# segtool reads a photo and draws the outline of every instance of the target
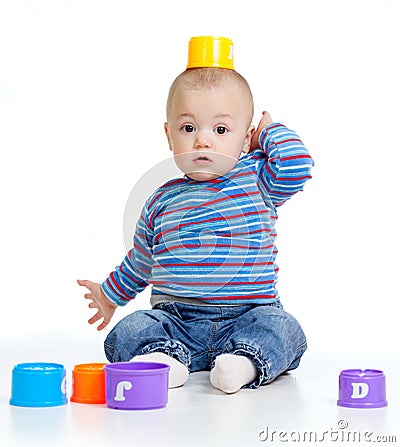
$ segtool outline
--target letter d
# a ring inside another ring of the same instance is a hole
[[[351,398],[357,399],[361,399],[367,396],[369,391],[369,387],[367,383],[352,383],[353,391],[353,395],[352,393]]]

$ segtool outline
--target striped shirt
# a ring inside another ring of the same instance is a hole
[[[267,304],[280,299],[276,288],[278,269],[276,261],[277,250],[275,246],[277,208],[302,188],[309,178],[313,161],[297,134],[280,124],[275,123],[266,127],[260,134],[260,148],[241,157],[234,168],[228,173],[213,180],[199,182],[186,177],[170,180],[156,190],[146,202],[136,227],[133,247],[127,254],[122,264],[113,271],[102,285],[102,289],[108,298],[119,305],[125,305],[147,286],[152,285],[152,295],[170,295],[198,300],[210,304]]]

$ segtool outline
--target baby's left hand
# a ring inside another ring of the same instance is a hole
[[[259,123],[257,128],[252,137],[250,149],[250,152],[258,148],[259,146],[259,137],[263,129],[267,126],[273,123],[273,121],[270,115],[267,111],[264,111],[261,119]]]

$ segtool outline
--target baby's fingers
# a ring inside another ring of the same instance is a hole
[[[97,284],[87,280],[79,280],[78,278],[77,283],[81,286],[86,287],[88,289],[92,292],[94,287]]]
[[[97,330],[100,331],[106,327],[110,321],[110,318],[106,318],[98,312],[92,317],[88,321],[89,324],[93,324],[103,318],[103,322],[97,327]],[[89,306],[90,308],[90,305]]]
[[[106,321],[105,318],[102,323],[97,327],[97,330],[100,331],[106,327],[108,325],[109,321],[110,320]]]
[[[90,324],[92,324],[96,322],[102,318],[104,317],[99,313],[101,312],[97,312],[94,316],[89,319],[88,322]]]

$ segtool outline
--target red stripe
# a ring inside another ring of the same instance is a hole
[[[223,201],[245,196],[258,195],[260,191],[251,191],[253,192],[249,192],[240,194],[235,194],[228,197],[224,197],[214,200],[202,203],[200,206],[204,207],[207,206],[222,202]],[[169,214],[193,209],[193,206],[188,206],[182,208],[174,209],[170,211],[166,211],[165,213],[161,214],[161,216],[164,216]]]
[[[260,247],[243,246],[239,245],[229,244],[201,244],[201,247],[210,247],[221,248],[219,247],[226,248],[244,248],[248,250],[253,250],[251,249],[260,250]],[[200,247],[200,244],[185,244],[185,246],[181,245],[176,245],[162,249],[156,253],[157,255],[180,248],[191,248],[195,249]]]
[[[253,172],[249,171],[250,172],[246,171],[243,171],[245,172],[240,172],[234,175],[232,175],[231,179],[234,179],[240,177],[252,176],[253,174]]]
[[[270,130],[282,127],[285,127],[281,124],[277,123],[267,128],[266,134],[268,134]]]
[[[297,177],[291,177],[287,178],[283,177],[279,177],[279,180],[280,181],[294,182],[306,179],[310,179],[312,177],[309,175],[305,176]],[[276,180],[278,179],[274,173],[272,171],[268,165],[265,165],[265,168],[273,179]],[[285,191],[283,194],[287,194]],[[275,189],[274,192],[275,194]]]
[[[184,286],[215,286],[219,287],[224,286],[248,285],[250,283],[248,282],[237,282],[233,283],[217,282],[191,282],[187,283],[185,282]],[[162,285],[171,284],[171,281],[165,280],[155,280],[150,282],[154,285]],[[275,281],[266,281],[264,282],[251,282],[252,285],[257,285],[270,284],[274,282]]]
[[[300,143],[302,147],[303,146],[304,146],[301,140],[297,138],[292,138],[294,139],[290,139],[279,141],[273,141],[267,146],[266,151],[268,153],[271,147],[288,143],[295,142]],[[263,144],[265,140],[264,138],[263,142]]]
[[[215,237],[219,237],[223,238],[225,237],[229,237],[233,238],[233,237],[245,235],[249,235],[249,232],[237,232],[233,233],[220,233]],[[222,246],[235,247],[234,245],[230,245],[224,244],[225,245],[213,244],[200,244],[200,243],[197,245],[193,244],[195,248],[196,247],[205,246],[218,247]],[[262,228],[258,230],[252,230],[250,234],[261,233],[265,232],[269,233],[273,230],[269,228]],[[168,229],[168,231],[159,234],[161,235],[155,240],[159,243],[159,238],[160,238],[169,231]],[[185,240],[181,243],[185,246],[185,248],[189,246],[185,244]]]
[[[160,191],[153,199],[150,203],[149,202],[148,209],[150,209],[153,205],[154,203],[159,201],[159,197],[163,195],[166,192],[164,191]]]
[[[286,157],[281,157],[281,161],[286,161],[291,160],[300,159],[304,158],[311,159],[311,156],[309,155],[304,154],[302,155],[297,155]]]
[[[167,182],[164,186],[164,188],[172,186],[176,184],[182,183],[186,183],[186,180],[184,178],[180,178],[178,179],[173,179]]]
[[[147,258],[151,258],[152,257],[139,246],[140,245],[134,244],[134,248],[136,249]]]
[[[147,283],[146,282],[137,280],[137,279],[130,275],[124,270],[123,269],[121,264],[118,269],[122,274],[126,276],[133,282],[140,286],[142,286],[146,287],[147,285]]]
[[[258,230],[253,230],[252,229],[251,234],[258,233],[266,232],[269,233],[273,230],[269,228],[263,228]],[[234,233],[228,234],[232,237],[244,235],[248,235],[250,233],[248,232],[238,232]],[[220,235],[223,236],[223,235],[224,234]]]
[[[149,222],[149,225],[146,224],[146,226],[150,231],[153,226],[154,228],[154,216],[157,210],[157,207],[155,207],[151,213],[150,213],[148,218]],[[146,223],[144,219],[142,220]],[[149,209],[150,211],[150,208]]]
[[[248,267],[260,265],[261,266],[268,265],[272,265],[275,263],[271,262],[266,262],[250,263],[252,262],[244,263],[232,263],[224,262],[224,261],[220,263],[173,263],[167,264],[161,263],[163,264],[154,265],[153,268],[176,267],[183,267],[188,266],[199,267],[208,266],[212,267],[217,266],[244,266]]]
[[[185,179],[181,178],[177,179],[174,179],[169,181],[163,185],[161,190],[153,199],[149,204],[148,207],[150,209],[154,203],[159,201],[159,197],[163,195],[164,193],[168,192],[167,189],[176,184],[182,183],[186,183],[187,182]]]
[[[248,177],[253,175],[253,172],[243,171],[245,172],[239,172],[234,175],[230,176],[231,180],[240,177]],[[219,192],[222,190],[219,188],[215,187],[207,187],[206,190],[210,190]]]
[[[113,272],[112,272],[107,280],[111,289],[122,299],[125,301],[129,301],[131,299],[125,295],[124,292],[116,281],[114,277],[115,273]]]
[[[197,221],[191,221],[180,224],[172,228],[160,233],[156,238],[157,243],[160,238],[166,234],[179,230],[187,226],[205,224],[203,223],[208,223],[216,221],[226,221],[252,215],[268,214],[270,210],[266,210],[256,211],[227,216],[216,217],[208,219]],[[237,234],[248,234],[248,232],[244,233],[234,233]]]
[[[261,141],[261,146],[263,146],[265,141],[269,135],[269,134],[271,130],[284,127],[284,126],[280,124],[276,124],[268,128],[263,137]]]
[[[288,139],[279,141],[274,141],[271,145],[279,145],[291,142],[300,142],[302,145],[302,141],[298,138],[290,138],[292,139]],[[269,149],[270,146],[267,148]]]

